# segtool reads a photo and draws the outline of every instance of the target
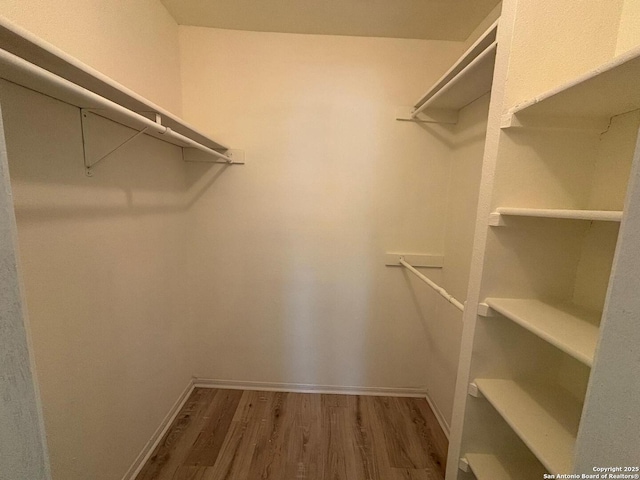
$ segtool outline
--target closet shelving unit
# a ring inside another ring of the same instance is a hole
[[[577,177],[583,169],[591,169],[590,191],[578,198],[571,198],[572,186],[564,197],[556,195],[557,185],[547,186],[548,177],[528,178],[525,172],[517,179],[517,169],[504,163],[517,185],[497,184],[494,188],[494,208],[486,227],[503,226],[507,228],[490,229],[484,263],[498,265],[485,268],[481,282],[481,296],[469,364],[469,398],[466,402],[459,471],[446,478],[513,479],[541,478],[541,472],[569,474],[575,467],[576,445],[589,378],[596,359],[601,318],[608,316],[604,297],[609,284],[620,222],[624,222],[621,192],[626,191],[632,158],[609,155],[607,151],[596,153],[593,162],[571,159]],[[538,154],[526,161],[545,166],[562,160],[560,152],[545,158],[551,150],[539,147],[548,135],[554,137],[553,144],[579,142],[588,134],[600,141],[617,128],[616,141],[635,146],[638,120],[633,111],[640,109],[640,92],[636,81],[640,74],[640,49],[635,49],[590,72],[519,105],[501,117],[501,129],[513,129],[519,142],[506,142],[505,150],[516,162],[524,145]],[[487,403],[528,449],[511,446],[490,432],[496,418],[487,416]],[[518,202],[518,182],[529,189],[525,202]],[[601,173],[611,166],[620,173],[611,178]],[[504,207],[514,197],[513,203],[528,203],[527,207]],[[613,206],[604,192],[618,192]],[[565,251],[568,245],[577,245],[579,253]],[[514,458],[530,459],[514,465]],[[555,201],[558,208],[547,208]]]
[[[457,123],[458,112],[462,109],[487,93],[491,91],[497,45],[496,41],[498,21],[495,21],[454,64],[415,104],[410,112],[405,116],[399,116],[398,120],[422,121],[438,123]]]
[[[532,452],[549,471],[558,473],[570,471],[572,455],[580,412],[582,406],[559,388],[551,388],[547,385],[539,385],[503,379],[476,379],[475,383],[481,394],[485,397]],[[572,419],[576,425],[575,429],[567,429],[563,421],[558,419]]]
[[[602,132],[607,130],[611,117],[638,109],[640,105],[640,90],[636,87],[637,79],[640,74],[640,50],[635,49],[617,57],[598,68],[545,93],[522,103],[509,111],[502,119],[502,128],[553,126],[560,128],[592,129]],[[491,216],[489,222],[491,226],[504,225],[504,216],[515,216],[620,222],[622,218],[622,211],[566,209],[550,209],[499,207]]]
[[[214,163],[244,163],[241,159],[234,160],[228,147],[202,133],[174,115],[27,31],[10,23],[0,17],[0,78],[77,107],[81,110],[83,133],[88,127],[84,123],[88,116],[95,115],[108,119],[139,132],[121,145],[142,133],[183,148],[183,152],[199,150],[207,156],[198,156],[196,161],[206,161]],[[98,162],[89,160],[85,149],[85,165],[89,174],[91,167]],[[185,155],[185,161],[192,158]]]

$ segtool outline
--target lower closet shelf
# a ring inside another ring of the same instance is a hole
[[[486,454],[469,453],[465,456],[473,473],[477,480],[512,480],[533,479],[538,480],[543,478],[545,471],[537,462],[524,459],[507,459],[506,463],[495,455]]]
[[[571,472],[573,453],[579,420],[581,415],[582,405],[571,397],[569,393],[558,387],[529,383],[519,383],[513,380],[495,379],[476,379],[475,383],[480,391],[544,466],[553,474],[565,474]]]
[[[600,312],[568,304],[553,304],[534,299],[487,298],[485,302],[489,307],[523,327],[588,366],[592,365],[599,332],[598,323],[602,314]]]

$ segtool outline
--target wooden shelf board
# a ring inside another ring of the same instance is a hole
[[[478,480],[512,480],[533,479],[537,480],[542,479],[546,470],[534,459],[530,459],[525,457],[517,458],[499,458],[495,455],[491,454],[467,453],[465,456],[473,473]]]
[[[571,472],[573,453],[578,424],[583,406],[573,399],[569,393],[558,387],[544,386],[501,379],[476,379],[475,382],[481,392],[550,473],[554,474]]]
[[[227,150],[228,147],[202,133],[179,118],[85,64],[25,30],[12,24],[5,20],[0,19],[0,48],[56,75],[135,112],[154,118],[155,113],[161,115],[163,125],[209,148],[216,150]],[[81,108],[92,108],[92,105],[86,105],[77,99],[63,93],[56,87],[28,76],[11,65],[0,63],[0,77],[9,81]],[[115,121],[121,121],[116,118],[111,118]]]
[[[473,473],[478,480],[514,480],[509,474],[496,456],[488,454],[467,454],[465,456]]]
[[[491,52],[479,62],[466,70],[456,83],[452,83],[450,88],[449,88],[431,102],[425,110],[426,113],[433,109],[440,110],[460,110],[479,98],[491,91],[495,62],[496,50],[494,45]]]
[[[508,113],[511,115],[579,118],[584,117],[609,117],[640,108],[640,91],[637,87],[637,80],[640,75],[640,47],[631,50],[624,54],[616,57],[609,62],[568,82],[542,94],[515,107]]]
[[[495,60],[495,44],[497,36],[498,21],[496,21],[422,97],[416,103],[414,108],[418,108],[430,101],[425,113],[431,110],[458,110],[490,91]],[[460,77],[460,73],[489,48],[493,48],[493,54],[487,55],[483,60],[467,70]],[[444,89],[448,90],[441,95],[437,94]],[[430,102],[435,95],[439,96]]]
[[[584,308],[569,304],[558,304],[554,305],[533,299],[488,298],[484,301],[494,310],[588,366],[592,366],[599,332],[598,324],[601,316],[601,312]]]
[[[623,211],[584,210],[558,209],[541,209],[527,208],[505,207],[499,207],[490,216],[489,225],[494,226],[500,226],[504,225],[503,216],[531,217],[542,218],[577,220],[596,221],[621,222],[623,214]]]

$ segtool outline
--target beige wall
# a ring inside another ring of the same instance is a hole
[[[623,0],[612,0],[597,2],[590,0],[579,0],[568,2],[559,2],[555,0],[518,0],[517,5],[517,15],[514,28],[517,32],[510,46],[509,63],[509,77],[506,84],[505,108],[529,99],[599,66],[615,56],[618,39],[618,30]]]
[[[620,20],[619,31],[617,39],[616,54],[621,54],[632,48],[636,47],[640,45],[640,28],[637,27],[640,25],[640,0],[624,0]]]
[[[184,291],[186,287],[184,235],[186,177],[180,149],[142,137],[99,165],[94,178],[84,176],[78,109],[4,83],[0,92],[6,129],[10,169],[15,198],[21,257],[54,480],[121,479],[190,380],[192,368],[189,364],[190,331]],[[0,0],[0,14],[168,109],[181,112],[177,26],[159,2],[148,0],[125,2],[48,2]],[[102,120],[90,131],[101,148],[111,148],[128,134],[121,128]]]
[[[185,119],[219,134],[233,146],[246,149],[247,166],[233,168],[221,175],[190,211],[194,234],[190,238],[191,303],[198,326],[197,375],[216,379],[375,387],[424,387],[428,382],[427,367],[431,350],[428,333],[439,298],[400,269],[384,267],[384,252],[442,253],[449,163],[448,131],[438,126],[424,127],[394,120],[396,107],[409,104],[449,67],[463,46],[459,43],[260,33],[181,27],[181,47]],[[440,281],[440,271],[429,274]],[[206,167],[194,166],[191,173]]]
[[[184,194],[187,180],[179,149],[145,136],[98,165],[93,178],[85,177],[78,109],[4,82],[0,89],[18,226],[20,255],[54,480],[120,479],[189,382],[192,371],[186,354],[191,344],[185,292],[186,279]],[[101,120],[91,132],[103,138],[105,147],[126,138],[124,128]]]
[[[490,98],[487,94],[460,111],[458,123],[454,129],[451,139],[451,169],[447,197],[447,219],[445,233],[445,267],[443,271],[443,280],[448,291],[462,302],[466,300],[478,197],[487,125],[487,118]]]
[[[179,149],[143,137],[98,166],[94,179],[83,176],[78,110],[7,84],[2,87],[21,251],[55,480],[119,478],[133,461],[193,374],[206,378],[324,385],[426,389],[449,422],[461,321],[448,304],[400,268],[384,267],[384,252],[446,253],[449,270],[427,272],[463,299],[466,270],[458,255],[467,255],[468,237],[459,242],[445,224],[453,206],[446,196],[465,189],[475,169],[456,162],[455,129],[394,121],[397,106],[409,104],[446,70],[464,48],[464,43],[240,32],[180,27],[182,90],[175,88],[178,50],[170,45],[178,29],[152,6],[138,1],[106,14],[96,6],[72,13],[64,3],[57,12],[47,5],[5,2],[3,14],[174,112],[183,94],[186,120],[246,151],[247,166],[227,168],[182,164]],[[477,150],[484,106],[480,101],[463,120],[461,149]],[[104,149],[126,133],[107,122],[97,122]],[[75,24],[90,14],[103,34],[89,35]],[[466,218],[474,199],[469,189],[465,208],[452,213]],[[66,31],[62,26],[73,13],[79,17]],[[131,28],[135,16],[149,21]],[[150,51],[130,48],[137,41]]]
[[[179,115],[181,111],[178,40],[178,26],[159,0],[134,0],[120,1],[84,0],[80,2],[73,0],[45,1],[40,0],[0,0],[0,13],[14,23],[26,29],[168,110]]]
[[[489,95],[486,95],[460,111],[458,124],[452,130],[449,142],[451,147],[446,209],[446,219],[444,235],[444,268],[442,274],[442,286],[463,304],[466,300],[474,235],[474,231],[488,113]],[[429,325],[427,342],[429,353],[429,358],[427,370],[430,395],[447,419],[451,419],[462,328],[462,313],[446,302],[440,300],[436,314]]]
[[[450,169],[448,183],[444,240],[444,268],[442,272],[442,286],[457,299],[462,302],[466,301],[474,234],[489,104],[489,95],[485,95],[459,112],[458,124],[451,128],[447,141],[450,148]],[[453,405],[463,326],[463,314],[448,303],[439,301],[435,314],[428,325],[426,347],[429,353],[426,371],[428,389],[430,397],[450,425],[453,412]],[[469,48],[501,14],[501,2],[470,35],[464,43],[464,49]]]

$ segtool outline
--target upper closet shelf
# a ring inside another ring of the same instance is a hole
[[[502,119],[502,128],[530,126],[554,126],[574,128],[606,128],[611,117],[640,108],[640,90],[637,85],[640,74],[640,46],[614,58],[601,66],[568,82],[514,107]]]
[[[228,163],[238,163],[222,153],[228,150],[227,146],[208,137],[174,115],[149,101],[27,31],[10,23],[0,16],[0,78],[75,106],[81,109],[143,132],[148,135],[185,148],[198,149]]]
[[[490,214],[489,223],[490,226],[505,226],[504,216],[545,218],[558,219],[578,220],[595,221],[621,222],[623,213],[622,211],[579,210],[561,209],[540,209],[528,208],[500,207]]]
[[[433,123],[457,123],[457,112],[491,90],[497,45],[497,33],[498,21],[496,21],[424,95],[419,99],[411,110],[398,115],[398,120],[415,121]]]

